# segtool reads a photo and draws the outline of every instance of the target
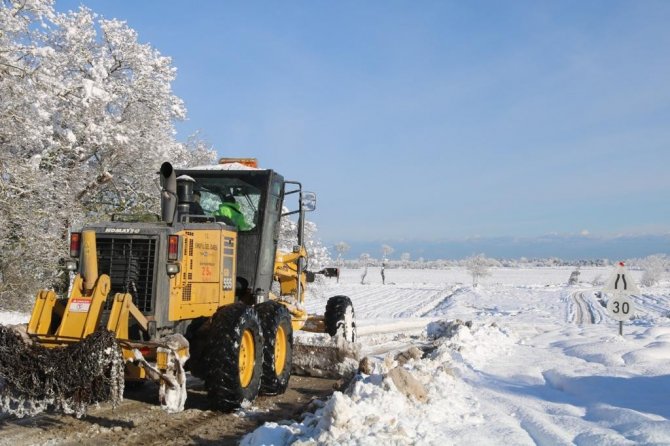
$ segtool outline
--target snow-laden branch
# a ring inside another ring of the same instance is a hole
[[[6,301],[7,293],[21,290],[31,296],[37,288],[57,286],[62,276],[57,263],[66,252],[68,228],[104,218],[114,212],[156,211],[159,203],[155,182],[157,169],[163,161],[170,160],[180,165],[212,163],[215,151],[196,137],[184,143],[175,142],[175,120],[185,117],[183,102],[171,91],[176,72],[169,60],[149,45],[139,43],[137,33],[122,22],[102,19],[86,7],[69,13],[56,13],[51,0],[33,0],[25,2],[0,1],[0,73],[14,73],[3,77],[0,85],[0,274],[3,284],[0,294],[0,304]],[[7,253],[20,262],[6,260]]]

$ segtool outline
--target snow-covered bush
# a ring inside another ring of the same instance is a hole
[[[496,261],[492,259],[489,259],[482,254],[478,254],[470,257],[466,259],[464,263],[466,268],[472,277],[473,281],[473,287],[476,287],[478,284],[480,279],[486,276],[491,275],[489,269]]]
[[[579,284],[579,280],[580,272],[578,267],[576,270],[572,271],[568,281],[568,285],[571,286]]]
[[[641,285],[646,286],[651,286],[657,283],[662,277],[668,267],[669,261],[667,255],[657,254],[646,257],[638,262],[638,264],[644,271],[641,279]]]

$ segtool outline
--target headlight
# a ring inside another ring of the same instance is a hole
[[[72,272],[77,271],[78,267],[78,263],[77,260],[69,260],[69,259],[65,261],[65,269]]]
[[[179,273],[180,269],[180,268],[179,264],[172,263],[168,263],[167,266],[167,271],[168,275],[172,275],[171,276],[176,274]]]

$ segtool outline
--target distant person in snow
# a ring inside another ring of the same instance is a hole
[[[236,226],[238,230],[243,231],[249,230],[250,228],[245,219],[244,216],[240,210],[239,204],[237,204],[235,198],[231,195],[226,195],[223,199],[223,201],[214,215],[220,217],[227,218]]]
[[[381,272],[382,282],[383,286],[385,283],[385,268],[386,264],[384,263],[382,263]]]

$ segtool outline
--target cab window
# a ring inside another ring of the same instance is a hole
[[[238,209],[241,213],[247,226],[243,228],[239,228],[240,231],[251,231],[259,224],[258,220],[259,216],[259,208],[261,201],[261,190],[254,186],[239,179],[231,178],[202,178],[196,180],[200,188],[201,195],[200,204],[207,215],[215,216],[219,214],[219,208],[226,202],[234,201],[234,207]]]

